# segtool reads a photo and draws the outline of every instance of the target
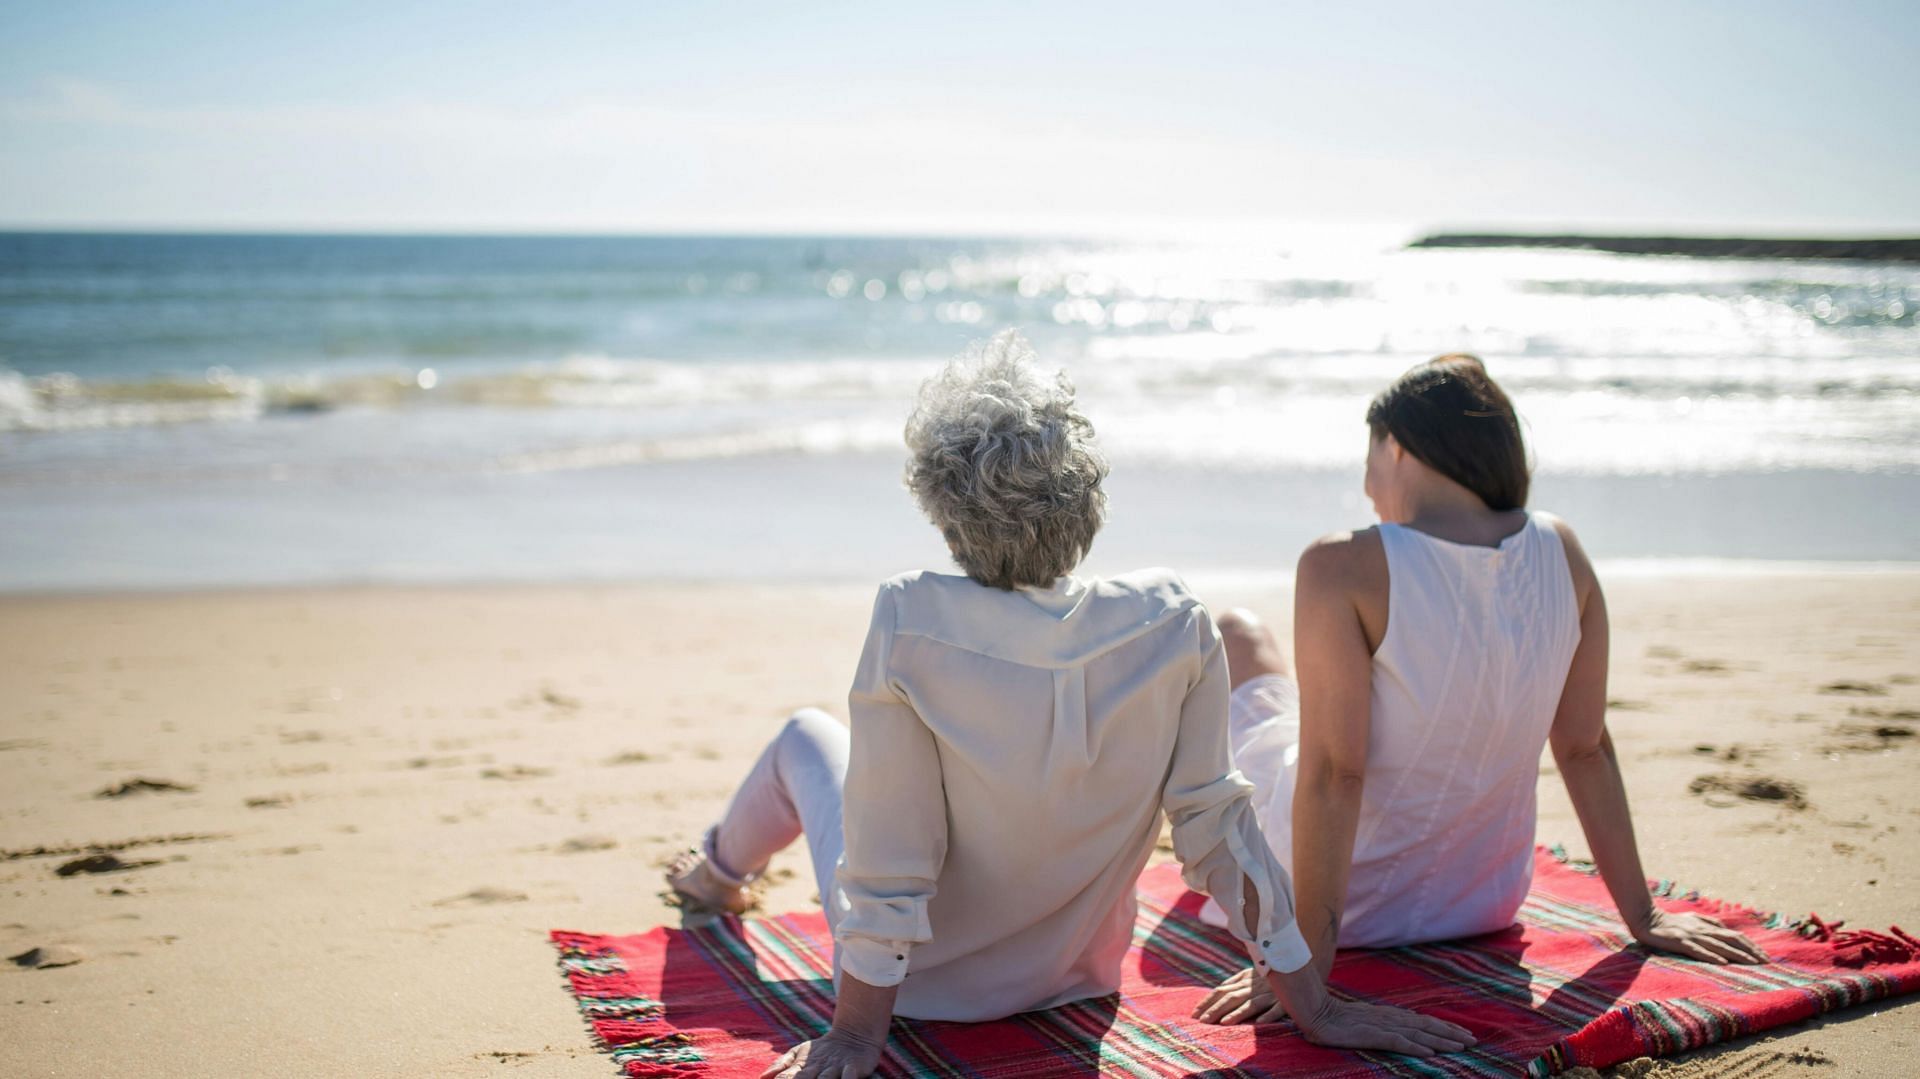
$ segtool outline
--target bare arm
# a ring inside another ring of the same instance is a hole
[[[1571,663],[1550,735],[1551,749],[1598,867],[1623,921],[1636,936],[1650,923],[1653,906],[1638,852],[1622,779],[1604,716],[1608,667],[1609,629],[1604,596],[1583,557],[1576,563],[1573,544],[1567,544],[1580,614],[1581,639]]]
[[[1397,1008],[1337,999],[1326,990],[1325,977],[1294,923],[1288,878],[1260,831],[1248,796],[1251,786],[1232,766],[1227,731],[1229,675],[1217,631],[1203,610],[1198,621],[1204,652],[1202,673],[1183,703],[1180,729],[1162,803],[1173,825],[1174,847],[1188,882],[1217,898],[1228,915],[1230,931],[1241,939],[1255,965],[1247,974],[1248,985],[1258,978],[1283,1005],[1309,1041],[1328,1046],[1384,1050],[1421,1056],[1454,1051],[1475,1043],[1470,1031],[1450,1023]]]
[[[1300,758],[1293,808],[1293,860],[1301,931],[1314,953],[1314,969],[1323,979],[1331,969],[1338,940],[1361,807],[1369,731],[1371,651],[1350,590],[1360,562],[1350,540],[1316,543],[1301,557],[1296,577],[1294,639],[1301,697]]]
[[[1651,900],[1638,850],[1622,775],[1605,721],[1609,631],[1605,598],[1588,559],[1569,528],[1558,525],[1567,553],[1580,613],[1581,638],[1570,667],[1550,735],[1552,751],[1597,867],[1631,936],[1648,947],[1714,962],[1765,962],[1765,954],[1744,936],[1700,915],[1665,915]]]

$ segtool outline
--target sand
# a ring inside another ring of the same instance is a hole
[[[844,716],[844,693],[872,595],[866,586],[639,585],[317,590],[0,598],[0,955],[26,958],[0,965],[0,1034],[10,1075],[261,1075],[265,1074],[611,1076],[561,985],[545,930],[638,931],[676,916],[660,897],[657,865],[713,817],[763,741],[793,707],[817,705]],[[1868,926],[1919,922],[1920,837],[1920,573],[1625,577],[1608,583],[1615,616],[1613,720],[1649,871],[1731,899]],[[1920,1048],[1920,1007],[1876,1004],[1656,1072],[1851,1075],[1911,1074]],[[1194,584],[1213,605],[1249,604],[1287,621],[1284,589],[1195,575]],[[1585,851],[1557,778],[1543,774],[1540,839]],[[767,906],[799,909],[814,898],[798,849],[777,860]]]

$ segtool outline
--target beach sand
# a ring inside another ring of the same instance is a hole
[[[0,598],[0,954],[78,961],[39,969],[0,964],[0,1034],[10,1075],[612,1075],[562,986],[546,930],[638,931],[676,917],[660,895],[658,863],[699,834],[784,715],[806,704],[839,714],[871,601],[870,587],[726,585],[354,589]],[[1648,871],[1728,899],[1875,928],[1915,921],[1920,899],[1920,573],[1625,577],[1607,581],[1614,617],[1612,716]],[[1920,1048],[1920,1008],[1877,1003],[1656,1071],[1695,1074],[1912,1075]],[[1245,604],[1287,622],[1285,590],[1194,575],[1194,585],[1214,608]],[[1543,775],[1540,840],[1586,849],[1552,770]],[[776,860],[767,908],[805,908],[814,897],[799,848]],[[96,853],[95,869],[59,876],[59,867]]]

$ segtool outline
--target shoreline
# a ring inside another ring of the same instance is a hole
[[[951,564],[903,565],[867,577],[842,574],[813,577],[777,576],[607,576],[444,579],[440,580],[362,579],[73,588],[0,588],[0,603],[166,599],[234,599],[250,597],[310,598],[329,594],[406,595],[412,593],[443,595],[490,591],[513,592],[563,591],[638,592],[653,590],[808,590],[831,591],[872,586],[896,573],[917,569],[958,574],[959,568]],[[1797,578],[1920,577],[1920,560],[1823,560],[1663,557],[1595,559],[1595,569],[1602,581],[1663,579],[1676,581]],[[1172,568],[1197,589],[1204,585],[1217,589],[1290,591],[1294,576],[1293,569],[1202,565],[1192,569]],[[1098,573],[1079,572],[1080,577],[1149,567],[1145,562],[1133,567],[1110,567]]]
[[[602,587],[619,582],[873,582],[900,570],[949,565],[944,546],[901,487],[898,453],[731,458],[508,476],[441,476],[350,485],[237,482],[184,491],[21,484],[0,501],[0,594],[345,585],[547,583]],[[1571,521],[1591,555],[1604,561],[1920,563],[1920,472],[1793,471],[1695,476],[1556,474],[1542,471],[1529,502]],[[1210,569],[1290,576],[1300,551],[1319,536],[1372,523],[1356,469],[1231,469],[1121,461],[1108,483],[1111,511],[1086,564],[1097,575],[1157,564],[1197,574]]]

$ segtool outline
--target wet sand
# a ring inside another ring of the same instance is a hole
[[[839,714],[872,596],[865,586],[730,585],[348,589],[0,598],[0,955],[38,954],[42,967],[0,964],[0,1034],[13,1075],[254,1074],[611,1076],[560,983],[545,930],[637,931],[675,917],[659,894],[657,864],[704,827],[785,713],[808,704]],[[1612,719],[1649,871],[1731,900],[1873,927],[1920,922],[1920,573],[1628,577],[1607,582],[1615,621]],[[1920,1007],[1875,1004],[1656,1070],[1681,1074],[1906,1074],[1920,1049]],[[1270,584],[1192,575],[1212,606],[1251,605],[1285,623],[1290,599]],[[1552,772],[1543,775],[1540,838],[1585,853],[1570,809]],[[813,901],[798,849],[777,860],[765,905],[790,910]]]

